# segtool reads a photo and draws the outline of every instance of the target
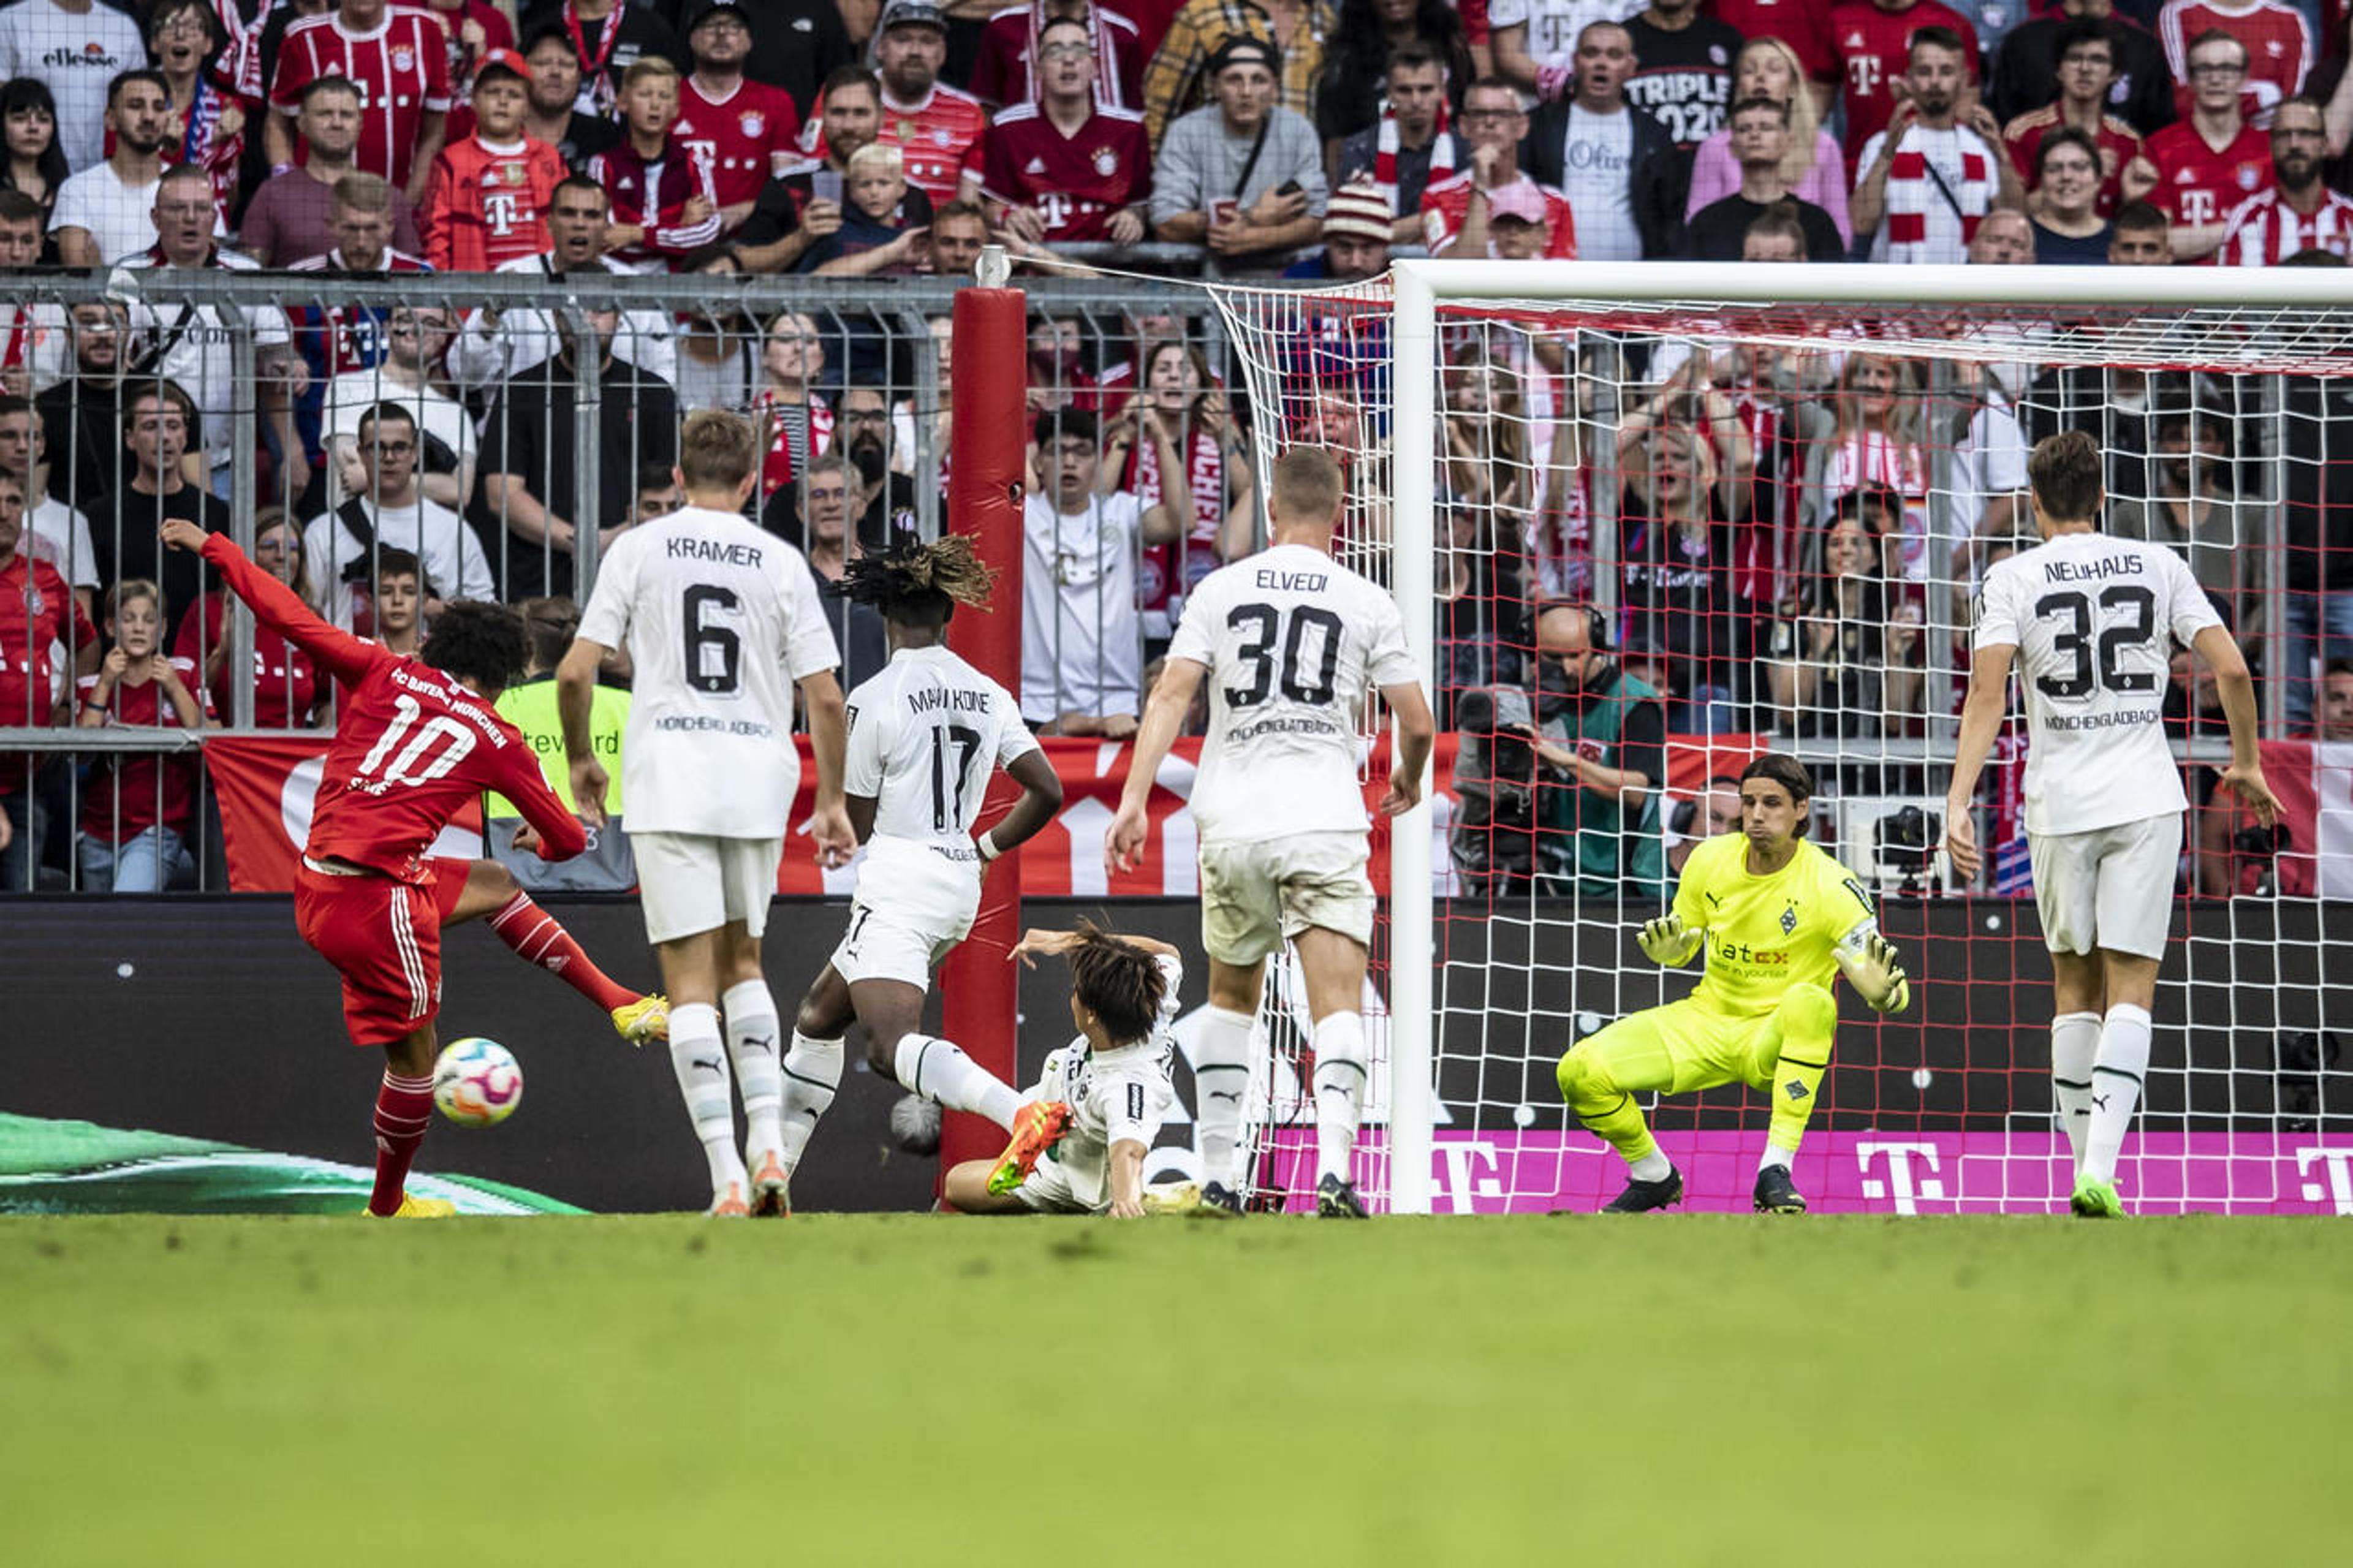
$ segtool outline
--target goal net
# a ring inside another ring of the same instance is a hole
[[[1836,1052],[1794,1174],[1818,1212],[2040,1212],[2063,1206],[2072,1177],[2049,1087],[2051,991],[2020,818],[2025,735],[2014,710],[1973,809],[1989,868],[1965,886],[1936,855],[1978,576],[2034,537],[2024,463],[2033,441],[2065,427],[2093,433],[2106,457],[2106,527],[2179,550],[2255,665],[2267,772],[2290,810],[2271,837],[2211,787],[2228,747],[2212,682],[2181,652],[2162,702],[2190,806],[2143,1113],[2126,1147],[2120,1184],[2137,1211],[2353,1212],[2353,1084],[2340,1078],[2328,953],[2353,888],[2353,280],[2327,270],[1684,267],[1478,262],[1401,264],[1390,278],[1328,291],[1217,289],[1265,464],[1282,446],[1309,440],[1335,449],[1350,476],[1342,557],[1398,594],[1446,734],[1429,805],[1375,834],[1385,904],[1366,1013],[1381,1074],[1361,1163],[1368,1194],[1398,1213],[1593,1210],[1623,1185],[1623,1163],[1568,1115],[1554,1080],[1558,1057],[1607,1022],[1688,993],[1698,971],[1663,973],[1638,954],[1631,933],[1663,904],[1692,844],[1734,826],[1732,778],[1762,751],[1795,753],[1817,779],[1810,830],[1870,891],[1915,977],[1911,1013],[1882,1021],[1842,989]],[[1261,1202],[1299,1205],[1313,1184],[1313,1134],[1296,979],[1277,963],[1261,1016],[1268,1048],[1253,1102]],[[1694,1208],[1746,1209],[1770,1108],[1738,1085],[1648,1107]],[[1378,715],[1366,715],[1368,788],[1388,763]]]

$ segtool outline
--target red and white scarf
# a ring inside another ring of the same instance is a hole
[[[1194,514],[1193,538],[1195,542],[1214,546],[1221,534],[1225,514],[1224,448],[1205,430],[1194,429],[1188,460],[1187,487]],[[1156,443],[1142,437],[1141,433],[1132,451],[1130,488],[1145,507],[1159,504],[1163,496]]]
[[[593,57],[586,41],[575,1],[564,8],[563,16],[583,76],[575,109],[598,117],[611,116],[617,95],[615,88],[605,68],[614,53],[627,0],[617,0],[605,19]]]
[[[773,388],[764,388],[754,403],[754,417],[768,438],[764,460],[761,493],[763,500],[795,481],[802,467],[794,461],[789,426],[771,413],[782,405]],[[822,397],[811,393],[805,405],[807,429],[807,450],[811,461],[828,448],[835,424],[834,413]]]
[[[1980,219],[1989,210],[2000,188],[1992,154],[1976,134],[1962,130],[1945,133],[1959,138],[1961,179],[1940,189],[1925,153],[1914,143],[1916,137],[1939,133],[1909,127],[1891,163],[1884,188],[1884,262],[1901,264],[1962,261]]]
[[[1374,184],[1392,212],[1398,211],[1398,160],[1400,149],[1399,134],[1393,110],[1385,110],[1377,124]],[[1451,176],[1455,168],[1453,141],[1447,133],[1445,104],[1440,100],[1430,149],[1430,161],[1424,189]]]
[[[1137,107],[1125,104],[1111,29],[1097,25],[1095,7],[1091,5],[1082,21],[1087,29],[1095,58],[1094,98],[1097,104],[1122,108]],[[1039,56],[1040,34],[1049,21],[1045,0],[1034,0],[1029,8],[1023,60],[1028,76],[1028,101],[1042,102],[1042,63]]]

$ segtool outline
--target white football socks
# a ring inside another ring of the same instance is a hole
[[[1249,1073],[1249,1056],[1255,1016],[1210,1005],[1204,1009],[1190,1051],[1195,1083],[1197,1146],[1204,1182],[1216,1182],[1230,1191],[1240,1191],[1236,1154]]]
[[[894,1050],[894,1077],[911,1092],[934,1100],[946,1109],[982,1114],[1009,1132],[1022,1103],[1018,1092],[973,1061],[963,1049],[946,1039],[912,1033],[902,1038]]]
[[[2051,1026],[2053,1093],[2059,1119],[2070,1148],[2073,1170],[2079,1173],[2083,1166],[2092,1108],[2092,1077],[2102,1032],[2102,1020],[2096,1013],[2078,1012],[2054,1016]]]
[[[2113,1182],[2124,1137],[2134,1114],[2150,1056],[2152,1020],[2147,1009],[2129,1004],[2111,1006],[2106,1015],[2092,1074],[2090,1117],[2080,1180]]]
[[[1672,1163],[1662,1152],[1654,1147],[1651,1152],[1629,1163],[1629,1173],[1632,1179],[1648,1182],[1662,1181],[1674,1171]]]
[[[1353,1179],[1353,1154],[1367,1079],[1366,1056],[1361,1016],[1354,1011],[1332,1013],[1314,1025],[1313,1042],[1316,1057],[1314,1081],[1318,1147],[1318,1181],[1333,1176],[1345,1183]]]
[[[843,1038],[811,1039],[795,1031],[790,1050],[782,1063],[782,1109],[779,1142],[783,1163],[788,1173],[797,1167],[817,1124],[834,1101],[844,1068],[845,1047]]]
[[[684,1100],[708,1160],[713,1194],[723,1193],[729,1183],[745,1184],[746,1170],[735,1142],[731,1076],[717,1009],[702,1003],[675,1006],[670,1013],[670,1048],[674,1070]]]
[[[1768,1142],[1759,1163],[1759,1172],[1777,1167],[1786,1170],[1792,1169],[1794,1151],[1784,1149]]]
[[[745,1147],[753,1159],[780,1145],[779,1122],[782,1099],[779,1054],[780,1025],[773,998],[764,981],[746,981],[728,989],[722,997],[726,1039],[740,1086],[746,1123]]]

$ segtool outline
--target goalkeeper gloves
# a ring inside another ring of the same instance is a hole
[[[1702,933],[1687,927],[1679,914],[1670,913],[1643,924],[1638,940],[1641,952],[1653,962],[1667,967],[1678,967],[1688,961],[1702,942]]]
[[[1841,966],[1868,1005],[1883,1015],[1903,1014],[1909,1005],[1908,979],[1894,944],[1877,932],[1866,939],[1860,952],[1850,955],[1841,952]]]

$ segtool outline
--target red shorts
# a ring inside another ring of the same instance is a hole
[[[296,895],[297,927],[306,942],[341,973],[348,1033],[354,1045],[386,1046],[411,1034],[435,1017],[440,999],[439,921],[433,889],[372,874],[337,877],[304,867],[300,869]]]
[[[427,859],[426,865],[434,877],[434,893],[438,921],[445,926],[451,922],[465,889],[473,862],[467,859],[437,857]]]

